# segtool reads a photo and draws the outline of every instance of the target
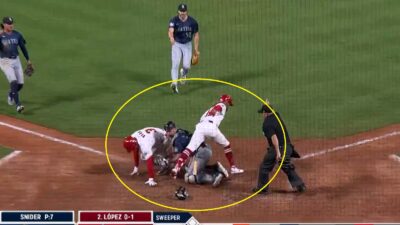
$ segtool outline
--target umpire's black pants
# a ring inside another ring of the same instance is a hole
[[[269,179],[269,174],[274,168],[277,163],[276,158],[276,152],[273,147],[269,147],[260,166],[259,171],[258,185],[257,188],[261,188],[268,183]],[[295,188],[300,185],[304,184],[302,180],[299,176],[295,171],[295,167],[291,161],[291,156],[293,152],[293,147],[289,144],[286,149],[286,154],[281,169],[285,172],[292,187]],[[280,150],[282,157],[283,155],[283,146]],[[264,190],[268,190],[267,186]]]

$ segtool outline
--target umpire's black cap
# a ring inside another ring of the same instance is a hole
[[[270,102],[267,97],[265,101],[268,105],[268,106],[265,104],[261,105],[263,106],[258,110],[258,113],[272,113],[272,109],[271,111],[270,107],[272,108],[271,104],[270,106]]]
[[[10,25],[14,23],[14,19],[12,17],[6,16],[7,17],[3,17],[2,22],[2,24],[6,24]]]
[[[174,128],[176,128],[176,126],[174,122],[172,121],[168,121],[164,126],[164,130],[168,132],[172,130]]]
[[[183,3],[182,3],[178,5],[178,11],[182,12],[186,12],[187,10],[187,5]]]
[[[266,105],[263,104],[261,108],[261,109],[258,110],[258,113],[272,113],[271,109]]]

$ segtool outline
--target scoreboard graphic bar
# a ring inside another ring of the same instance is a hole
[[[51,225],[51,224],[64,225],[74,225],[75,223],[74,211],[1,211],[1,225],[8,224],[14,224],[12,225],[20,224]]]
[[[190,213],[184,212],[164,212],[142,211],[89,211],[78,211],[78,217],[76,222],[74,211],[33,211],[0,211],[0,225],[158,225],[202,225]],[[329,225],[338,225],[334,223],[269,223],[201,223],[204,225],[318,225],[322,224]],[[382,225],[400,225],[399,223],[338,223],[341,225],[373,225],[377,224]]]
[[[91,222],[102,223],[107,223],[112,222],[110,223],[121,222],[129,224],[133,222],[137,222],[142,223],[147,222],[151,223],[152,221],[152,212],[150,211],[79,211],[79,223]]]

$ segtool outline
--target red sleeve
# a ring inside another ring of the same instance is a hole
[[[149,178],[154,178],[154,169],[153,156],[150,157],[150,158],[146,160],[148,175]]]
[[[211,109],[210,109],[207,115],[208,116],[215,116],[217,112],[222,112],[222,107],[220,105],[216,105]]]
[[[133,160],[134,162],[136,167],[139,167],[139,153],[138,149],[136,149],[132,151]]]

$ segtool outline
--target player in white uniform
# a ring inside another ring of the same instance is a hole
[[[230,165],[232,174],[242,173],[245,171],[237,167],[234,162],[232,150],[229,142],[219,129],[219,126],[223,119],[229,106],[233,106],[233,104],[231,96],[225,94],[220,97],[219,102],[213,106],[202,115],[200,121],[197,125],[190,142],[186,148],[182,153],[178,159],[175,167],[172,172],[174,176],[178,173],[187,160],[200,145],[204,142],[206,138],[211,138],[220,145],[224,147],[225,155]]]
[[[175,124],[171,121],[166,124],[172,123],[174,126],[166,127],[166,131],[159,128],[151,127],[147,127],[137,131],[132,134],[124,139],[124,147],[128,153],[132,153],[134,164],[134,168],[131,175],[139,174],[139,154],[142,161],[146,161],[147,170],[148,174],[148,179],[144,184],[151,186],[156,186],[157,184],[154,178],[155,178],[153,157],[154,153],[162,153],[166,151],[169,146],[171,146],[171,138],[175,135],[176,131]]]

